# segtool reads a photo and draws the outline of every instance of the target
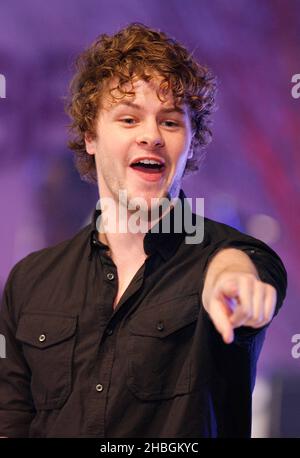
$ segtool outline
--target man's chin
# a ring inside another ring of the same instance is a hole
[[[159,196],[155,196],[144,198],[136,198],[138,199],[133,198],[128,207],[129,212],[133,214],[137,211],[142,220],[150,222],[155,222],[165,213],[170,209],[170,199],[168,193],[164,193],[166,194]]]
[[[133,196],[131,200],[130,201],[131,203],[140,202],[143,209],[146,210],[146,209],[150,210],[153,208],[155,208],[160,205],[166,201],[170,200],[170,195],[166,192],[162,192],[164,193],[160,193],[148,195],[143,194],[145,195],[136,196],[138,195]]]

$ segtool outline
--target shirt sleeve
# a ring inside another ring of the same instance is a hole
[[[12,271],[7,281],[3,295],[0,311],[0,329],[2,348],[1,348],[0,371],[0,436],[11,437],[27,437],[30,424],[35,414],[30,388],[30,370],[23,356],[21,344],[16,339],[16,302],[20,302],[21,291],[16,278],[16,266]]]

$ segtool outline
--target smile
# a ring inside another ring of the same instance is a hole
[[[138,162],[133,164],[130,167],[137,177],[138,176],[147,181],[152,181],[152,182],[160,180],[164,174],[166,168],[164,164]]]

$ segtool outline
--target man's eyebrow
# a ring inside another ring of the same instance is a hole
[[[139,105],[133,102],[127,101],[124,100],[119,102],[115,105],[114,105],[112,109],[115,109],[121,106],[127,106],[135,109],[141,111],[144,109]],[[163,113],[168,113],[177,112],[184,115],[186,112],[184,109],[178,106],[171,106],[173,107],[163,108],[160,111]]]

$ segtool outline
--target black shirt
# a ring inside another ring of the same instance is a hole
[[[136,274],[114,310],[112,305],[117,291],[118,276],[116,266],[107,253],[108,247],[98,241],[95,222],[100,213],[96,211],[93,223],[83,229],[71,239],[49,248],[32,253],[17,264],[11,271],[4,292],[0,316],[0,333],[6,338],[6,358],[0,360],[0,435],[11,437],[173,437],[246,437],[250,435],[251,421],[251,392],[254,386],[256,364],[263,342],[266,328],[258,329],[243,327],[235,330],[235,341],[227,346],[212,324],[201,302],[205,270],[211,257],[223,247],[235,247],[247,253],[255,264],[262,280],[275,286],[278,296],[276,313],[285,298],[287,281],[285,268],[276,253],[264,243],[223,224],[204,217],[204,240],[196,245],[185,243],[185,232],[157,233],[148,232],[144,239],[144,249],[148,257]]]

